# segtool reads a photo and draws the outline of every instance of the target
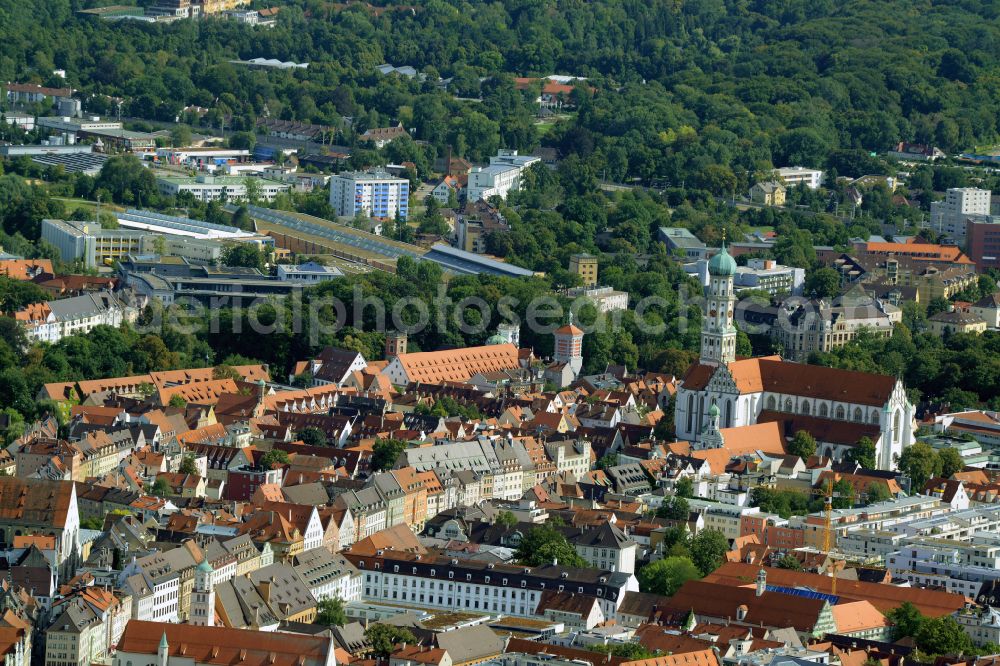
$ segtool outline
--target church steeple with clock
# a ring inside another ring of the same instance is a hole
[[[727,252],[724,239],[720,252],[711,258],[708,265],[709,279],[706,303],[706,310],[702,322],[700,359],[702,363],[713,365],[727,364],[735,361],[737,331],[734,324],[734,314],[736,299],[734,288],[734,278],[737,266],[735,260]]]

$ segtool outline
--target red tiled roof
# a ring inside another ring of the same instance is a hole
[[[913,588],[843,579],[837,579],[837,595],[843,600],[868,600],[882,612],[895,608],[908,601],[929,617],[939,617],[950,614],[964,606],[965,596],[947,592],[917,588]],[[766,568],[768,584],[789,587],[806,587],[824,593],[829,593],[831,589],[831,578],[825,575],[774,568]],[[760,567],[737,562],[725,563],[706,577],[704,581],[722,583],[731,587],[745,586],[756,577]]]
[[[328,637],[256,631],[214,626],[210,627],[129,620],[117,648],[118,652],[156,656],[161,639],[165,634],[169,647],[169,656],[201,664],[226,665],[239,663],[244,666],[320,666],[326,665],[328,652],[333,644]]]
[[[762,410],[757,419],[758,423],[769,422],[777,422],[783,425],[783,435],[790,438],[801,429],[809,433],[820,442],[855,445],[862,437],[869,437],[873,442],[878,440],[880,433],[880,426],[871,424],[848,421],[841,421],[813,416],[786,413],[769,410]]]
[[[8,83],[3,86],[6,90],[14,92],[42,94],[47,96],[56,97],[71,97],[73,90],[70,88],[51,88],[33,84]]]
[[[460,349],[400,354],[397,358],[404,369],[409,381],[423,383],[439,383],[447,381],[464,382],[477,373],[504,370],[515,369],[520,366],[517,347],[512,344],[500,344]]]
[[[73,483],[68,481],[53,481],[37,479],[26,479],[0,476],[0,519],[11,522],[23,522],[37,524],[49,524],[57,528],[64,528],[73,490]]]

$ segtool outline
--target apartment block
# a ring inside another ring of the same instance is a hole
[[[788,187],[794,187],[800,184],[803,184],[810,189],[815,190],[821,186],[823,179],[823,172],[820,170],[810,169],[800,166],[778,168],[775,172],[776,176]]]
[[[933,229],[948,236],[958,244],[964,244],[966,237],[966,218],[971,215],[989,215],[991,194],[990,190],[966,187],[964,188],[949,188],[943,201],[931,202],[930,221]]]
[[[339,217],[354,217],[358,215],[374,218],[392,219],[398,217],[405,220],[408,216],[409,180],[395,177],[384,171],[370,171],[368,172],[346,172],[333,177],[330,182],[330,203]]]

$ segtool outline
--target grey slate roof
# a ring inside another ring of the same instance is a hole
[[[109,292],[94,292],[75,297],[50,301],[47,304],[58,321],[65,321],[85,318],[98,315],[120,306],[118,299]]]

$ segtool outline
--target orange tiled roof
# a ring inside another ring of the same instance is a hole
[[[9,278],[21,281],[31,280],[34,276],[41,273],[54,274],[51,260],[47,259],[7,259],[5,260],[0,260],[0,276],[4,276]]]
[[[51,313],[51,310],[46,302],[27,304],[21,309],[13,313],[15,320],[31,324],[38,322],[44,322]]]
[[[480,372],[516,369],[520,366],[517,347],[513,343],[449,350],[400,354],[397,358],[404,369],[409,381],[423,383],[439,383],[447,381],[463,382]]]
[[[905,255],[915,260],[938,261],[943,261],[966,264],[973,264],[972,260],[967,257],[958,246],[938,245],[927,243],[914,243],[868,242],[865,249],[870,253]]]
[[[215,404],[221,394],[238,393],[238,388],[234,380],[227,378],[225,379],[211,380],[161,388],[158,392],[160,404],[167,405],[173,397],[179,397],[188,403],[209,404]]]
[[[885,616],[871,603],[865,600],[845,603],[839,603],[833,606],[832,610],[838,633],[843,634],[875,629],[888,626],[888,622]]]
[[[177,437],[177,443],[182,446],[221,441],[227,439],[227,432],[223,424],[217,423],[181,433]]]
[[[14,538],[14,548],[28,548],[33,545],[40,550],[55,550],[55,536],[33,535],[16,535]]]

